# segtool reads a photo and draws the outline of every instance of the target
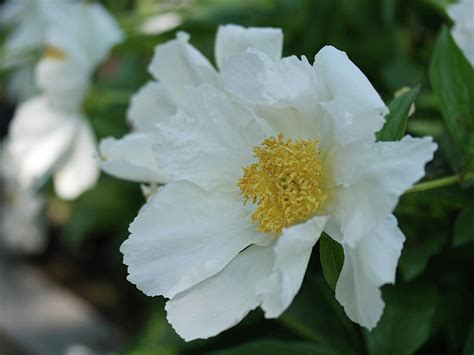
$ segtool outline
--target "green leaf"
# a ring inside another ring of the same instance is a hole
[[[325,234],[323,234],[320,239],[320,259],[322,267],[323,274],[326,280],[330,287],[334,290],[340,273],[342,269],[344,261],[344,254],[342,246],[331,238]]]
[[[410,109],[416,98],[419,92],[420,87],[416,86],[392,101],[389,106],[389,113],[386,118],[386,122],[381,130],[377,134],[377,141],[395,141],[399,140],[404,136],[407,124],[408,117]]]
[[[430,259],[441,251],[445,240],[438,235],[431,234],[429,238],[419,241],[415,241],[415,243],[407,243],[403,249],[399,264],[399,269],[404,280],[407,281],[411,281],[423,273],[427,266]]]
[[[322,277],[306,277],[301,289],[288,309],[278,320],[282,324],[305,339],[309,339],[317,343],[328,347],[337,350],[339,354],[355,355],[362,353],[362,340],[357,328],[347,317],[343,309],[335,299],[334,294],[328,286]]]
[[[435,309],[436,299],[436,294],[432,289],[426,288],[415,288],[412,285],[404,287],[393,287],[385,288],[383,293],[386,304],[383,315],[376,328],[370,332],[366,331],[364,332],[367,344],[369,350],[369,354],[380,355],[378,354],[391,355],[409,355],[415,353],[427,340],[430,334]]]
[[[472,203],[463,207],[456,221],[454,228],[454,233],[453,244],[456,246],[460,246],[470,242],[474,241],[474,203]]]
[[[319,344],[299,342],[294,342],[270,340],[261,340],[224,350],[211,353],[217,355],[268,355],[285,355],[289,354],[298,355],[336,355],[341,354],[325,346]]]
[[[464,347],[464,349],[462,355],[472,355],[474,352],[474,323],[472,324],[471,324],[467,339],[466,338],[466,343]]]
[[[430,68],[430,75],[431,83],[439,101],[445,124],[451,136],[461,152],[463,156],[466,169],[474,165],[474,69],[470,64],[457,46],[446,28],[443,28],[438,38],[432,58]]]

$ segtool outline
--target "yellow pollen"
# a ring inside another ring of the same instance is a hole
[[[54,46],[48,45],[45,46],[43,53],[43,58],[59,60],[62,60],[66,58],[66,55],[63,50],[60,49]]]
[[[328,197],[322,190],[323,174],[319,151],[316,146],[317,142],[309,140],[285,140],[281,132],[277,138],[271,137],[264,140],[261,145],[254,147],[253,152],[258,161],[244,168],[243,177],[239,179],[238,185],[246,203],[249,199],[258,206],[252,216],[252,222],[258,223],[257,231],[279,233],[286,227],[303,222],[321,210],[323,204]]]

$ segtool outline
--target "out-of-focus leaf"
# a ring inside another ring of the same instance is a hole
[[[379,354],[390,355],[407,355],[415,353],[428,339],[432,325],[433,316],[435,311],[436,295],[432,289],[417,289],[412,286],[408,287],[397,287],[385,288],[383,294],[386,305],[381,319],[375,329],[370,332],[364,331],[365,337],[370,354],[379,355]]]
[[[416,86],[392,101],[389,106],[389,113],[386,118],[386,122],[381,130],[377,134],[377,141],[395,141],[399,140],[404,136],[407,125],[408,116],[411,107],[414,102],[419,91],[419,86]]]
[[[236,347],[211,353],[217,355],[284,355],[290,354],[295,355],[336,355],[341,354],[325,346],[318,344],[299,342],[268,340],[262,340]]]
[[[62,240],[70,246],[75,247],[80,246],[84,239],[102,233],[106,235],[112,234],[122,239],[128,234],[128,226],[131,222],[143,203],[143,199],[136,184],[118,180],[108,176],[102,175],[97,185],[92,189],[86,192],[75,201],[71,209],[70,218],[64,226],[62,233],[63,237]]]
[[[467,168],[474,165],[474,69],[470,64],[456,45],[451,36],[445,27],[441,32],[437,40],[430,67],[430,77],[433,88],[439,100],[441,109],[445,123],[454,141],[461,151]]]
[[[472,355],[474,352],[474,323],[472,324],[471,324],[467,339],[466,338],[466,342],[462,355]]]
[[[409,244],[405,246],[400,259],[399,266],[402,276],[405,281],[410,281],[423,273],[431,257],[439,253],[442,249],[445,239],[438,235],[434,234],[430,234],[430,238],[425,239],[412,244]]]
[[[344,254],[342,246],[331,238],[325,234],[323,234],[320,239],[320,258],[323,274],[326,280],[330,287],[334,290],[340,273],[344,262]]]
[[[453,244],[456,246],[460,246],[467,243],[474,241],[474,202],[465,206],[461,211],[456,221],[454,228],[454,233]]]
[[[335,299],[334,294],[321,277],[307,277],[304,282],[302,288],[289,308],[278,320],[287,327],[294,330],[295,333],[335,350],[342,354],[358,354],[362,353],[362,344],[360,336],[355,326],[347,317],[342,308]]]
[[[157,354],[164,355],[176,355],[180,353],[179,349],[185,345],[184,341],[177,335],[167,321],[165,313],[163,309],[164,305],[161,299],[156,308],[155,306],[145,327],[129,349],[123,354],[132,355],[153,355]]]

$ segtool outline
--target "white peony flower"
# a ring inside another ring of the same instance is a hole
[[[379,289],[383,284],[394,283],[396,268],[404,238],[392,213],[401,194],[424,175],[424,166],[433,156],[436,146],[429,137],[420,139],[407,136],[398,142],[375,142],[375,134],[383,125],[388,110],[368,80],[344,53],[332,47],[323,47],[311,65],[306,58],[281,58],[282,32],[276,29],[246,29],[232,25],[219,28],[215,51],[220,73],[195,49],[188,44],[184,36],[157,47],[150,69],[157,80],[154,96],[141,91],[131,103],[144,127],[118,141],[106,141],[105,147],[114,153],[107,169],[119,176],[144,182],[141,173],[147,169],[155,172],[155,180],[167,184],[155,192],[130,226],[130,236],[121,247],[129,273],[128,279],[149,296],[162,295],[169,299],[166,306],[168,320],[180,336],[187,340],[211,337],[236,324],[251,310],[261,306],[267,318],[276,318],[285,311],[300,288],[313,247],[324,230],[344,247],[345,261],[336,289],[336,297],[352,320],[370,329],[380,320],[384,305]],[[164,97],[177,107],[174,115],[160,111]],[[154,151],[156,162],[150,162],[150,145]]]
[[[41,178],[50,173],[54,174],[54,182],[56,193],[63,198],[70,199],[75,198],[85,190],[94,185],[99,174],[93,157],[95,153],[95,138],[89,123],[80,113],[69,113],[53,109],[45,96],[40,96],[29,100],[20,105],[10,126],[8,146],[9,151],[18,163],[18,180],[22,186],[31,187]]]
[[[99,4],[72,3],[50,14],[44,36],[45,48],[43,56],[36,68],[37,83],[43,94],[23,103],[19,106],[10,127],[8,148],[19,163],[19,181],[25,186],[31,186],[46,175],[52,173],[57,194],[64,199],[73,199],[89,188],[95,185],[99,175],[99,170],[94,159],[96,140],[90,125],[81,112],[81,105],[90,82],[94,69],[105,57],[112,46],[121,40],[122,34],[113,19]]]
[[[46,247],[46,241],[44,227],[40,218],[40,214],[43,207],[43,200],[30,189],[23,188],[17,181],[15,172],[16,168],[11,156],[7,153],[2,144],[0,147],[0,174],[1,194],[0,201],[2,213],[0,215],[0,223],[1,227],[0,234],[1,238],[0,243],[0,249],[5,248],[12,251],[19,252],[33,253],[40,252]]]
[[[462,51],[470,63],[474,66],[474,0],[461,0],[456,3],[449,6],[447,10],[448,14],[454,22],[454,25],[451,31],[451,33],[456,43]]]

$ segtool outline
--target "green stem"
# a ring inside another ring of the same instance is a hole
[[[464,175],[459,174],[445,177],[437,179],[430,181],[420,183],[415,185],[411,188],[404,193],[410,193],[430,190],[433,189],[451,185],[459,183],[470,180],[474,180],[474,172],[469,172]]]

